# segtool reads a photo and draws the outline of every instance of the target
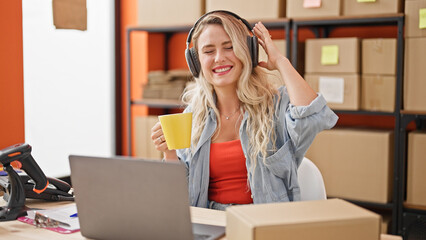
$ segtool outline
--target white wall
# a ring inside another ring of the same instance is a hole
[[[69,154],[80,154],[104,156],[109,156],[115,154],[115,106],[114,83],[115,74],[114,49],[114,0],[87,0],[87,31],[55,29],[53,23],[52,0],[22,0],[23,18],[24,91],[25,115],[25,141],[33,147],[33,156],[47,176],[61,177],[70,175],[68,159]]]

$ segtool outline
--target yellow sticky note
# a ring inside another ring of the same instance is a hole
[[[357,0],[357,2],[376,2],[376,0]]]
[[[425,29],[426,27],[426,8],[422,8],[424,9],[419,9],[419,28],[421,29]]]
[[[321,64],[324,65],[334,65],[338,64],[339,48],[337,45],[325,45],[327,46],[322,46],[321,53]]]

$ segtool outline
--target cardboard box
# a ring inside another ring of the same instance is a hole
[[[138,0],[138,7],[137,11],[138,19],[138,25],[146,27],[174,26],[178,26],[185,25],[192,26],[196,22],[198,18],[204,14],[204,1],[200,0],[182,0],[178,1],[172,0]]]
[[[341,16],[341,0],[330,0],[314,1],[292,0],[286,0],[286,8],[287,12],[286,14],[287,18],[305,18],[320,17]],[[313,4],[307,4],[311,2]]]
[[[387,213],[382,213],[381,216],[382,216],[381,233],[384,234],[388,234],[386,233],[390,232],[392,219],[392,215]],[[380,239],[383,240],[383,238]]]
[[[87,13],[86,0],[53,0],[52,2],[53,18],[53,22],[57,30],[58,29],[70,29],[83,30],[87,30]]]
[[[282,85],[284,84],[284,80],[282,79],[281,75],[278,70],[270,71],[265,69],[265,71],[269,74],[268,77],[270,81],[277,84]],[[285,56],[286,56],[286,40],[280,39],[282,40],[273,40],[273,41],[281,53]],[[259,61],[267,61],[267,55],[265,51],[262,47],[259,47]]]
[[[405,1],[405,38],[414,37],[426,37],[426,28],[420,28],[420,24],[424,25],[426,21],[425,17],[421,18],[420,17],[420,9],[426,9],[426,0],[412,0],[408,1]]]
[[[317,166],[321,172],[324,180],[328,197],[338,197],[348,199],[379,203],[387,203],[391,201],[392,197],[394,142],[393,130],[340,129],[325,130],[318,134],[307,152],[306,157],[312,160]]]
[[[397,235],[382,234],[380,240],[403,240],[403,238],[401,236]]]
[[[377,74],[392,75],[396,75],[397,51],[397,38],[388,38],[386,39],[382,38],[376,39],[362,39],[362,66],[361,70],[363,74]]]
[[[269,240],[280,239],[303,240],[311,239],[320,240],[376,240],[380,239],[380,227],[381,217],[377,214],[348,202],[340,199],[294,202],[249,205],[233,206],[226,209],[226,238],[229,240]]]
[[[404,110],[417,111],[426,111],[426,69],[425,65],[426,61],[426,38],[409,38],[405,39],[405,43],[404,84],[403,106]]]
[[[206,13],[215,10],[225,10],[230,11],[235,13],[242,18],[246,19],[247,21],[282,18],[285,17],[285,0],[264,0],[262,1],[254,0],[236,1],[222,0],[206,0]]]
[[[408,148],[407,171],[407,203],[409,204],[426,207],[426,190],[425,186],[426,180],[426,163],[425,159],[426,153],[426,131],[416,131],[408,133]]]
[[[360,73],[360,38],[324,38],[322,39],[306,39],[305,66],[305,73]]]
[[[362,86],[361,97],[361,110],[373,111],[394,112],[395,108],[396,76],[378,75],[362,75],[361,86]]]
[[[402,6],[403,0],[389,0],[367,1],[347,0],[343,0],[343,16],[365,15],[372,14],[387,14],[398,13],[402,11]]]
[[[327,105],[331,108],[335,110],[360,110],[360,93],[361,89],[360,82],[360,76],[357,74],[305,74],[305,79],[310,86],[312,87],[314,91],[319,92],[324,96],[327,101]]]
[[[152,159],[162,159],[162,153],[156,149],[151,139],[151,130],[154,125],[159,121],[157,116],[139,116],[134,118],[134,122],[135,150],[135,156],[138,157]]]

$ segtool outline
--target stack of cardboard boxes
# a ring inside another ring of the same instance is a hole
[[[426,0],[406,0],[405,5],[405,55],[404,88],[403,107],[405,111],[414,112],[426,112],[426,69],[425,65],[426,59]],[[408,134],[407,179],[407,196],[406,203],[417,207],[426,208],[426,189],[424,186],[426,179],[425,175],[426,169],[426,162],[424,158],[426,154],[425,148],[426,144],[426,131],[415,131]]]
[[[170,99],[179,100],[183,92],[186,85],[192,78],[191,73],[187,70],[171,70],[169,71],[153,71],[149,72],[148,77],[148,82],[143,88],[143,98],[148,99]]]
[[[353,38],[340,38],[310,39],[306,40],[305,61],[305,79],[315,91],[320,92],[326,99],[330,107],[335,110],[349,110],[356,111],[360,110],[393,112],[395,105],[396,79],[396,39],[361,39]],[[327,191],[328,197],[339,197],[359,201],[385,204],[392,201],[393,188],[394,138],[393,130],[388,130],[345,128],[341,129],[337,128],[319,133],[306,154],[318,167],[322,173]],[[382,229],[387,232],[387,225],[383,225]],[[390,224],[387,220],[385,224]]]
[[[426,0],[406,0],[405,5],[405,60],[404,67],[405,65],[404,77],[404,93],[403,106],[404,110],[413,111],[426,111],[426,79],[425,81],[426,71],[425,65],[426,59]]]
[[[361,110],[373,111],[394,112],[395,108],[396,80],[396,64],[397,40],[393,38],[389,38],[385,39],[362,39],[362,79],[361,84],[362,88],[361,95]]]
[[[341,110],[360,110],[360,40],[357,38],[327,38],[325,39],[310,39],[306,40],[305,69],[305,79],[314,90],[323,94],[329,105],[332,109]]]

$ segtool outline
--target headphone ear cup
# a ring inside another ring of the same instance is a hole
[[[195,49],[194,48],[190,48],[185,50],[185,55],[188,66],[191,72],[194,77],[198,77],[200,73],[201,68],[199,60]]]
[[[259,56],[258,50],[259,52],[258,44],[258,40],[256,36],[248,36],[247,38],[247,42],[251,57],[252,64],[252,68],[255,68],[258,64],[258,54]]]
[[[252,65],[254,69],[258,64],[259,58],[259,49],[258,38],[256,36],[252,36],[251,38],[252,42]]]

